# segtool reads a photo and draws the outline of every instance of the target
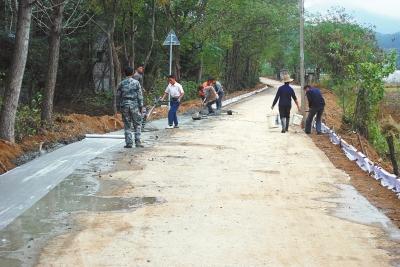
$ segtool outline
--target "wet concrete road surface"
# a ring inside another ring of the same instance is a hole
[[[73,211],[81,206],[74,204],[76,194],[60,206],[54,206],[61,211],[55,217],[40,215],[36,222],[14,225],[16,232],[25,231],[10,242],[10,236],[0,249],[27,238],[32,243],[49,219],[57,225],[51,235],[43,234],[45,240],[31,264],[42,266],[388,266],[398,264],[398,231],[385,216],[360,195],[348,184],[349,178],[345,173],[336,169],[306,135],[293,128],[286,134],[281,134],[279,129],[271,129],[267,120],[273,97],[273,89],[232,107],[238,113],[233,116],[221,116],[196,122],[180,129],[170,131],[151,147],[138,153],[132,150],[103,159],[99,162],[116,161],[115,166],[104,175],[98,176],[98,171],[86,167],[83,182],[77,186],[87,192],[91,187],[104,192],[86,196],[77,202],[107,202],[104,198],[115,200],[117,204],[106,204],[107,208],[89,208],[84,205],[84,211]],[[14,259],[31,255],[26,248],[13,253]],[[67,188],[72,179],[68,178],[59,185]],[[67,191],[79,192],[78,188]]]

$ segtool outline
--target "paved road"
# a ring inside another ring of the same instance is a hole
[[[123,143],[123,140],[107,139],[86,139],[79,142],[66,146],[32,161],[22,166],[16,168],[0,176],[0,231],[49,192],[78,167],[99,155],[112,148]]]
[[[59,184],[69,175],[77,169],[96,157],[104,153],[109,152],[114,149],[123,150],[124,140],[102,138],[100,139],[87,139],[65,146],[50,153],[44,155],[28,163],[18,167],[0,176],[0,231],[8,225],[19,216],[30,208]],[[163,129],[166,124],[166,119],[151,121],[149,126],[155,129]],[[253,94],[249,93],[224,101],[223,104],[225,106],[238,101]],[[192,122],[190,117],[181,117],[180,120],[181,125],[185,125]],[[123,135],[123,131],[119,131],[103,135]],[[143,141],[149,140],[150,135],[143,132]]]
[[[269,128],[266,117],[273,98],[273,92],[260,94],[234,107],[238,114],[199,122],[196,128],[182,128],[172,133],[169,138],[160,141],[154,147],[139,154],[128,153],[110,179],[128,182],[129,186],[121,188],[113,193],[121,197],[155,197],[163,199],[164,203],[147,206],[131,212],[84,213],[76,216],[77,230],[54,239],[42,251],[38,266],[280,266],[390,266],[396,258],[392,252],[400,246],[388,236],[396,234],[387,218],[373,207],[348,184],[349,178],[345,173],[336,169],[308,137],[292,128],[290,132],[282,135],[278,129]]]

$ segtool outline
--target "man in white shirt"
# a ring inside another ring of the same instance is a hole
[[[162,98],[161,97],[162,102],[169,94],[170,98],[170,109],[168,115],[168,128],[179,128],[179,127],[177,115],[178,108],[179,110],[180,103],[184,95],[184,91],[182,85],[177,82],[176,83],[176,78],[174,75],[170,75],[168,78],[169,83],[166,89]]]

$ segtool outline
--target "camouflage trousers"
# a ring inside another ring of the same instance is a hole
[[[133,145],[132,134],[132,129],[134,132],[134,137],[135,141],[140,141],[141,133],[142,116],[139,112],[139,109],[131,106],[122,106],[121,109],[122,118],[124,123],[124,130],[126,145]]]

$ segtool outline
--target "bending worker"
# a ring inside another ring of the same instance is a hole
[[[204,102],[205,102],[208,109],[208,115],[216,114],[212,107],[212,105],[216,103],[218,101],[219,97],[217,93],[214,88],[215,87],[211,85],[204,88],[205,96],[205,98]]]
[[[290,119],[291,104],[291,100],[293,99],[299,111],[300,109],[299,104],[297,98],[293,89],[289,84],[293,81],[287,73],[283,77],[284,86],[279,87],[272,105],[271,109],[273,109],[279,99],[279,111],[281,122],[282,127],[282,131],[280,132],[284,133],[288,131]]]
[[[214,88],[217,94],[218,94],[218,98],[216,102],[216,106],[217,110],[221,110],[222,106],[222,102],[224,94],[224,90],[222,85],[219,81],[215,80],[214,81]]]
[[[309,84],[304,87],[308,101],[309,105],[309,113],[306,122],[305,129],[305,133],[307,134],[311,134],[312,122],[315,115],[316,117],[316,128],[317,134],[321,134],[322,133],[321,128],[321,121],[324,110],[325,105],[325,101],[319,89],[317,88],[312,88]]]
[[[132,67],[126,67],[125,72],[126,78],[118,85],[117,96],[119,99],[117,103],[120,109],[123,118],[124,126],[125,140],[126,144],[125,148],[132,148],[133,144],[132,135],[132,127],[133,125],[135,142],[136,147],[143,147],[140,140],[141,134],[141,130],[143,103],[143,96],[142,89],[139,82],[132,77],[134,71]]]
[[[178,118],[177,117],[177,112],[179,108],[180,104],[180,103],[184,95],[184,91],[182,85],[177,82],[176,83],[176,78],[174,75],[170,75],[168,78],[169,83],[161,99],[163,102],[167,95],[170,95],[170,109],[168,113],[168,127],[166,128],[179,128]]]

